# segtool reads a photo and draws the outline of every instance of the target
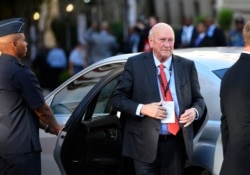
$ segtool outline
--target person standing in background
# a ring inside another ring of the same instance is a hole
[[[216,25],[213,18],[211,17],[207,17],[205,20],[205,24],[207,28],[207,34],[211,39],[212,37],[213,46],[226,46],[227,44],[226,37],[224,32],[221,28]]]
[[[47,71],[49,68],[48,64],[45,58],[47,57],[48,49],[46,47],[43,47],[39,48],[36,56],[32,63],[32,69],[35,73],[38,79],[40,84],[43,89],[47,89],[49,88],[48,79],[49,75],[50,77],[49,71]]]
[[[194,43],[194,47],[209,47],[213,46],[213,42],[212,38],[207,35],[207,29],[205,24],[204,21],[199,21],[196,25],[196,36],[193,38],[195,38]]]
[[[86,53],[85,46],[82,44],[78,42],[70,53],[69,58],[69,73],[71,76],[76,74],[82,70],[83,68],[87,66],[86,59]]]
[[[194,41],[197,34],[196,29],[193,23],[193,18],[190,16],[184,16],[183,19],[183,24],[182,28],[178,31],[177,30],[176,35],[175,48],[185,48],[194,47]]]
[[[23,64],[27,51],[27,43],[25,39],[24,28],[24,19],[20,18],[13,18],[0,21],[0,103],[0,175],[41,175],[41,147],[39,139],[39,127],[52,134],[58,135],[62,128],[57,122],[51,110],[45,101],[42,90],[34,73],[31,71],[29,67]]]
[[[60,77],[62,72],[67,68],[68,64],[67,57],[65,52],[60,46],[60,44],[57,45],[59,46],[56,46],[50,49],[47,56],[46,60],[48,64],[49,68],[48,70],[50,75],[50,76],[46,78],[48,78],[49,90],[53,90],[58,86],[59,86],[61,82],[60,81]]]
[[[134,26],[134,27],[129,28],[129,35],[127,40],[124,44],[123,54],[124,53],[134,53],[138,52],[138,47],[139,39],[140,39],[139,35],[141,31],[138,26]]]
[[[128,58],[115,90],[112,103],[115,109],[122,113],[121,119],[124,118],[123,145],[122,152],[123,156],[131,158],[134,164],[136,175],[184,175],[185,159],[192,160],[193,142],[194,133],[193,128],[193,123],[195,120],[204,119],[205,109],[205,103],[200,91],[198,77],[194,62],[173,54],[174,44],[174,32],[171,26],[165,23],[156,23],[149,32],[149,42],[152,52],[145,52],[135,56]],[[165,120],[171,118],[171,122]],[[165,108],[165,104],[170,105]]]
[[[250,71],[250,21],[248,21],[243,29],[243,36],[245,44],[244,48],[239,58],[234,65],[229,68],[223,77],[221,83],[220,96],[221,114],[222,112],[221,121],[221,129],[224,160],[223,161],[220,173],[220,175],[249,175],[250,169],[249,163],[250,161],[250,119],[250,81],[249,77]]]
[[[241,16],[237,16],[234,21],[234,27],[236,27],[229,32],[228,41],[228,46],[244,46],[243,33],[242,35],[243,29],[245,22],[244,18]]]
[[[145,25],[145,27],[140,33],[138,47],[138,52],[146,52],[151,51],[151,50],[148,40],[148,34],[150,30],[155,24],[159,22],[159,18],[156,16],[152,15],[150,16],[149,16]]]
[[[105,58],[116,55],[117,51],[118,53],[119,47],[116,39],[110,32],[109,25],[107,21],[103,21],[101,24],[100,29],[98,32],[96,24],[91,27],[87,32],[85,36],[88,46],[88,65],[92,64]]]

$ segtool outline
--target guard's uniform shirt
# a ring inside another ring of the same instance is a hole
[[[39,139],[39,119],[33,110],[39,107],[45,103],[44,99],[43,94],[36,77],[28,67],[22,64],[20,64],[16,58],[10,55],[2,54],[0,57],[0,155],[15,154],[28,152],[35,151],[41,151],[41,147]]]

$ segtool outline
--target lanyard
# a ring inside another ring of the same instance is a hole
[[[171,79],[173,66],[173,58],[170,65],[169,74],[170,74],[169,81],[167,80],[166,79],[167,83],[166,87],[164,90],[164,86],[163,81],[160,75],[159,73],[158,75],[158,79],[159,77],[161,89],[163,89],[164,91],[165,96],[166,94],[169,89],[169,87]],[[165,74],[165,71],[164,72]]]

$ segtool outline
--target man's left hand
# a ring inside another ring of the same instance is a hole
[[[180,117],[180,121],[179,121],[182,125],[183,123],[185,128],[186,127],[190,125],[195,119],[196,115],[196,111],[192,108],[186,110],[185,111]]]

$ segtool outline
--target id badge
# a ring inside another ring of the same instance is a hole
[[[168,114],[167,115],[165,119],[161,120],[161,123],[175,123],[175,114],[174,101],[164,101],[163,100],[162,105],[166,110]]]

